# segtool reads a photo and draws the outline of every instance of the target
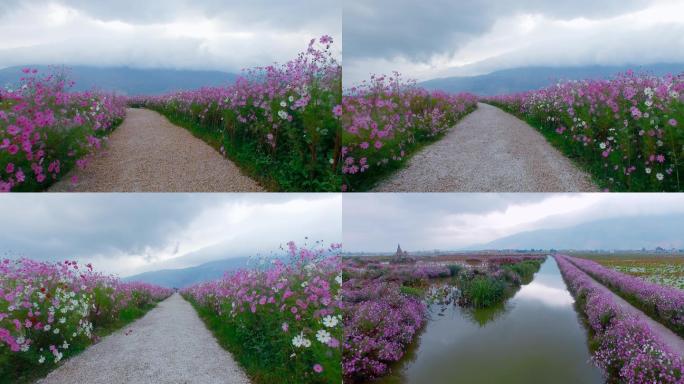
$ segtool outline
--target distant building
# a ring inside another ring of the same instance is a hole
[[[409,256],[408,252],[402,250],[400,245],[398,244],[396,253],[395,254],[390,261],[390,263],[396,263],[394,264],[405,263],[415,263],[416,260]]]

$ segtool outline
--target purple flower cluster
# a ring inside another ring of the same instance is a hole
[[[464,116],[475,108],[478,99],[472,94],[458,94],[454,95],[436,91],[431,92],[418,87],[412,82],[404,82],[397,72],[392,76],[373,76],[369,81],[350,89],[343,99],[342,130],[343,139],[342,158],[342,173],[346,176],[342,191],[353,191],[366,178],[368,173],[376,173],[404,160],[415,148],[418,142],[428,140],[445,132]]]
[[[26,68],[17,90],[0,89],[0,192],[8,192],[12,190],[42,190],[66,173],[74,165],[84,167],[90,154],[101,146],[101,137],[125,116],[126,98],[93,92],[74,93],[69,91],[73,83],[66,80],[62,75],[52,74],[40,76],[37,70]]]
[[[381,376],[388,372],[388,364],[398,361],[403,356],[405,351],[425,322],[427,310],[425,305],[419,300],[402,295],[397,283],[369,280],[349,279],[343,283],[344,325],[343,373],[346,382],[355,382]]]
[[[597,343],[592,359],[596,365],[603,369],[611,379],[630,384],[657,383],[665,383],[680,384],[684,383],[684,361],[665,347],[648,325],[623,309],[584,272],[574,265],[569,257],[557,255],[556,260],[570,291],[575,297],[585,313],[593,337]]]
[[[684,337],[684,291],[678,289],[657,284],[604,267],[594,261],[580,258],[568,258],[573,264],[644,311],[680,335]]]

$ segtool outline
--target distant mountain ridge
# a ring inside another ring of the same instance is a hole
[[[96,89],[127,95],[159,95],[174,92],[180,90],[190,90],[210,86],[224,86],[234,83],[238,75],[232,73],[217,71],[176,70],[164,69],[140,69],[125,67],[104,68],[87,66],[46,66],[42,65],[36,66],[28,65],[0,69],[0,87],[17,84],[23,75],[21,69],[26,67],[38,69],[40,74],[50,73],[54,68],[60,71],[64,68],[69,75],[69,79],[75,81],[74,91],[82,91]]]
[[[678,225],[681,221],[681,215],[672,214],[642,218],[636,225],[634,221],[621,218],[598,220],[565,228],[543,229],[528,231],[501,238],[488,243],[466,248],[471,250],[492,249],[622,249],[654,249],[661,247],[666,249],[675,248],[679,249],[684,248],[684,230]]]
[[[468,92],[483,96],[492,96],[534,90],[549,86],[561,80],[604,79],[613,77],[617,74],[631,69],[638,72],[645,72],[660,76],[668,74],[679,74],[684,72],[684,63],[661,63],[652,65],[598,66],[562,67],[528,67],[500,70],[485,75],[466,77],[450,77],[433,79],[418,83],[422,87],[432,90],[441,90],[452,93],[463,92]]]
[[[202,282],[221,278],[225,272],[240,269],[248,266],[249,261],[249,257],[238,257],[205,263],[194,267],[175,269],[170,269],[147,272],[123,278],[126,281],[139,281],[171,288],[184,288]]]

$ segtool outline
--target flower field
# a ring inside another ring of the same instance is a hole
[[[477,98],[469,94],[459,94],[453,95],[442,92],[431,92],[401,80],[400,75],[396,72],[392,77],[380,76],[351,89],[344,95],[341,109],[342,131],[342,157],[343,191],[362,191],[370,189],[379,179],[401,166],[410,155],[426,144],[438,139],[459,120],[476,108]]]
[[[655,383],[681,383],[684,379],[684,361],[670,352],[654,334],[648,325],[626,313],[613,301],[611,296],[604,294],[591,279],[566,256],[557,255],[556,260],[571,292],[576,299],[590,328],[592,337],[593,361],[605,371],[611,381],[638,384],[650,382]]]
[[[182,294],[194,304],[201,316],[223,345],[229,349],[255,382],[264,383],[341,383],[340,369],[342,326],[339,291],[342,281],[338,256],[329,256],[338,252],[340,245],[334,244],[327,249],[319,248],[300,248],[290,241],[287,260],[276,259],[269,265],[227,274],[223,279],[204,283],[183,290]]]
[[[453,261],[443,264],[379,264],[371,261],[347,260],[343,264],[344,281],[343,285],[344,321],[344,348],[342,360],[345,382],[362,382],[389,374],[392,364],[400,360],[428,320],[428,305],[435,302],[446,304],[452,303],[471,308],[485,308],[501,302],[517,287],[538,270],[544,257],[491,257],[480,260],[487,267],[472,267],[464,263]]]
[[[669,328],[680,336],[684,337],[684,291],[674,288],[658,285],[633,276],[627,275],[602,266],[594,261],[580,258],[568,258],[567,260],[602,284],[609,288],[629,302]]]
[[[684,190],[684,114],[684,75],[656,77],[629,72],[608,80],[575,81],[561,83],[541,90],[489,98],[484,101],[502,108],[526,120],[544,134],[549,141],[588,170],[601,187],[613,191],[680,191]]]
[[[0,192],[17,191],[39,191],[44,190],[75,166],[84,167],[90,154],[101,146],[102,138],[121,122],[125,114],[126,98],[94,92],[74,93],[68,91],[72,84],[64,76],[57,73],[41,76],[36,70],[23,69],[24,76],[16,89],[0,89]]]
[[[342,69],[331,53],[333,41],[328,35],[311,41],[307,50],[286,64],[249,69],[231,86],[180,92],[158,97],[132,97],[129,102],[133,106],[150,108],[163,114],[173,122],[185,127],[237,163],[244,170],[270,189],[281,191],[338,191],[340,183],[339,166],[341,144],[339,130],[340,122]]]
[[[34,261],[28,259],[14,260],[5,259],[0,262],[0,378],[8,378],[10,382],[25,381],[41,373],[45,373],[63,359],[84,349],[96,339],[98,335],[120,327],[142,315],[158,301],[170,296],[171,290],[142,283],[127,283],[113,277],[94,272],[90,264],[83,266],[74,261],[66,261],[58,264]]]
[[[661,258],[655,259],[650,257],[648,258],[642,258],[623,260],[613,258],[609,259],[595,259],[602,265],[622,273],[638,277],[652,283],[667,286],[684,290],[684,258]]]

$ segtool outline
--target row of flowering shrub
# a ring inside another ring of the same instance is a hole
[[[437,91],[431,92],[418,87],[414,83],[404,82],[397,72],[392,77],[382,76],[377,77],[373,76],[370,80],[348,90],[343,98],[342,111],[342,155],[343,191],[361,191],[369,189],[380,178],[402,165],[407,158],[423,144],[437,139],[453,126],[456,122],[475,109],[478,98],[469,94],[449,94]]]
[[[158,97],[138,97],[129,99],[131,105],[154,109],[207,141],[271,189],[286,191],[339,191],[340,179],[338,168],[341,144],[339,132],[341,109],[341,87],[342,69],[332,55],[332,40],[328,35],[311,41],[307,51],[285,64],[249,69],[230,86],[186,91]]]
[[[621,273],[603,266],[591,260],[579,258],[568,258],[574,265],[600,282],[637,307],[684,338],[684,291],[678,289],[649,282],[640,278]]]
[[[655,383],[684,383],[684,361],[668,349],[645,322],[624,310],[615,302],[610,294],[603,290],[585,273],[574,265],[568,257],[557,255],[556,260],[570,291],[576,299],[590,328],[594,349],[592,358],[595,364],[604,370],[609,377],[610,382],[616,382],[632,384]]]
[[[0,89],[0,192],[17,191],[37,191],[44,190],[75,166],[84,167],[87,161],[88,155],[101,146],[101,139],[120,122],[125,115],[126,100],[122,97],[94,92],[75,93],[68,91],[73,84],[62,74],[56,73],[41,76],[34,70],[26,68],[20,82],[15,89]]]
[[[335,243],[327,249],[298,247],[290,241],[287,260],[274,259],[270,265],[241,270],[227,274],[220,280],[202,283],[183,290],[182,294],[193,303],[215,334],[223,341],[254,380],[266,383],[341,383],[341,353],[342,319],[340,309],[340,289],[342,282],[338,254],[340,245]]]
[[[603,188],[618,191],[683,191],[684,186],[684,75],[656,77],[628,72],[610,80],[575,81],[561,83],[541,90],[489,98],[485,100],[527,120],[544,134],[568,156],[575,159],[587,168]]]
[[[429,302],[454,303],[470,307],[487,307],[503,300],[510,291],[522,284],[523,278],[513,266],[532,264],[537,271],[544,257],[511,257],[507,258],[482,258],[487,267],[469,268],[455,262],[449,265],[401,264],[384,264],[346,260],[343,265],[345,279],[343,284],[344,322],[344,347],[342,362],[345,382],[362,382],[388,374],[392,364],[400,360],[427,321]],[[446,278],[450,278],[449,282],[435,289],[430,289],[432,281],[438,280],[444,284]],[[453,300],[452,294],[458,294],[458,300]]]
[[[124,282],[115,277],[94,272],[90,264],[83,266],[74,261],[55,263],[40,262],[27,259],[13,260],[5,259],[0,262],[0,377],[17,380],[40,365],[51,366],[68,356],[83,349],[94,341],[98,330],[120,326],[122,314],[137,316],[171,294],[171,290],[142,283]]]

